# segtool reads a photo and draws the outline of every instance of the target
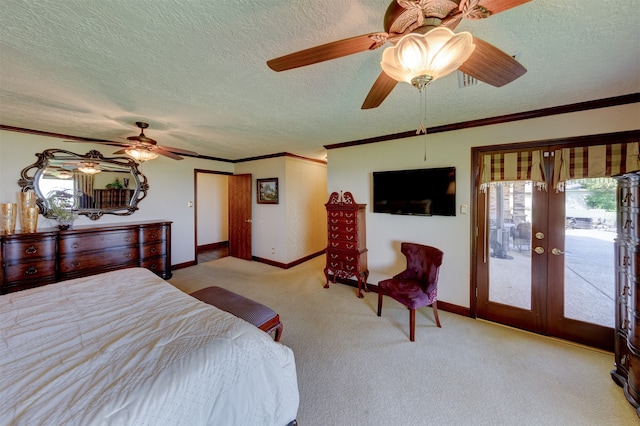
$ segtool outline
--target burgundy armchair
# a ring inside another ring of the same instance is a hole
[[[406,269],[392,278],[378,282],[378,310],[377,315],[381,317],[382,304],[384,295],[391,297],[408,308],[410,312],[410,341],[415,341],[415,309],[426,306],[432,306],[437,327],[441,327],[437,310],[437,292],[438,274],[443,258],[443,252],[435,247],[403,242],[401,246],[401,252],[405,255],[407,263]]]

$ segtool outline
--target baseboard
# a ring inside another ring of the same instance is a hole
[[[191,266],[195,266],[197,264],[195,260],[191,260],[193,261],[190,261],[178,264],[173,265],[172,264],[171,269],[174,270],[186,268]]]
[[[465,307],[449,303],[438,299],[437,302],[437,306],[438,310],[440,310],[460,315],[462,316],[471,317],[471,312],[470,308]],[[357,280],[351,279],[343,279],[339,278],[335,280],[338,283],[343,284],[357,288],[358,284]],[[378,293],[378,286],[373,284],[367,284],[368,292]],[[330,273],[329,276],[332,281],[333,277]]]
[[[224,248],[228,248],[229,244],[229,241],[221,241],[223,242],[219,242],[202,245],[197,246],[196,252],[199,254],[205,251],[217,250],[218,249]]]
[[[322,255],[326,252],[323,250],[312,254],[296,260],[292,262],[286,263],[277,262],[272,260],[261,258],[256,256],[252,256],[252,260],[262,263],[277,267],[284,269],[288,269],[303,263],[316,257]]]

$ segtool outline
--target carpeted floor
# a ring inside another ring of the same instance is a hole
[[[385,298],[382,317],[377,317],[377,293],[366,293],[364,299],[358,299],[354,288],[337,283],[324,290],[324,257],[320,256],[288,270],[228,257],[175,271],[170,283],[188,293],[212,285],[224,287],[264,304],[278,312],[284,325],[281,343],[292,348],[296,357],[300,398],[298,421],[301,426],[364,425],[640,425],[633,407],[626,401],[622,389],[611,380],[609,372],[613,367],[613,354],[590,349],[487,322],[440,311],[441,330],[434,325],[432,308],[423,308],[416,313],[416,343],[408,340],[408,310],[391,299]]]

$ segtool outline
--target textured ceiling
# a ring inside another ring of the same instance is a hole
[[[420,122],[420,98],[415,88],[400,83],[378,109],[359,109],[379,71],[383,48],[276,74],[265,65],[268,59],[324,43],[384,29],[382,19],[390,0],[99,0],[3,0],[0,15],[0,124],[81,137],[114,140],[137,134],[136,120],[151,123],[146,135],[157,140],[159,144],[193,150],[201,154],[230,160],[286,152],[316,158],[325,157],[324,145],[414,130]],[[468,31],[514,56],[529,70],[524,76],[500,89],[482,83],[460,90],[455,72],[427,87],[429,127],[640,92],[640,0],[535,0],[484,20],[462,22],[456,31]]]

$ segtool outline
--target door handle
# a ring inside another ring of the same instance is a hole
[[[245,222],[248,223],[252,223],[252,219],[245,219]]]
[[[557,248],[553,248],[551,251],[552,254],[556,256],[566,253]]]
[[[536,253],[540,255],[544,253],[545,252],[544,248],[543,248],[539,246],[537,247],[535,247],[534,250]]]

